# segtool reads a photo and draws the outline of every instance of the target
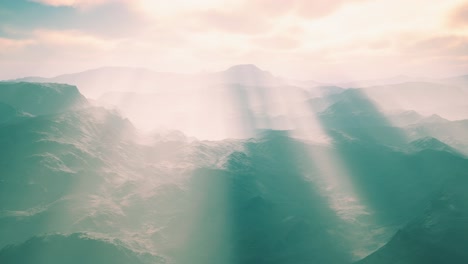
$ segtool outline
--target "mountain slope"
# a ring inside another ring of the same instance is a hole
[[[86,106],[87,102],[85,98],[79,93],[78,89],[74,86],[58,84],[44,83],[30,83],[22,82],[16,83],[0,82],[0,102],[9,105],[18,110],[34,115],[38,115],[53,114]]]
[[[399,263],[403,264],[444,263],[464,263],[468,262],[468,254],[466,250],[466,245],[468,242],[468,230],[467,226],[468,212],[468,198],[465,187],[468,182],[468,178],[465,176],[456,178],[446,183],[443,188],[430,203],[422,214],[421,214],[403,228],[383,247],[361,261],[356,262],[360,264],[382,264]]]
[[[28,104],[20,101],[24,88],[8,88],[8,102],[30,110],[30,115],[15,114],[16,109],[9,104],[2,108],[9,119],[0,126],[0,247],[9,259],[22,260],[21,251],[33,256],[37,250],[47,251],[51,261],[59,261],[61,257],[57,249],[60,244],[71,254],[79,254],[72,245],[99,248],[105,255],[89,255],[96,258],[117,256],[138,263],[133,253],[143,253],[155,261],[184,264],[231,263],[350,263],[367,255],[386,243],[399,228],[404,230],[416,215],[425,215],[426,204],[442,192],[440,188],[467,174],[468,162],[437,139],[424,139],[413,141],[411,150],[403,129],[394,126],[361,90],[349,90],[331,94],[322,100],[330,99],[329,104],[316,120],[331,140],[321,144],[294,138],[292,131],[264,129],[253,138],[210,141],[193,140],[176,131],[143,136],[127,119],[115,112],[81,102],[81,106],[45,108],[42,102],[50,97],[54,101],[81,100],[80,93],[71,98],[67,86],[35,84],[27,88],[35,97],[24,97]],[[240,99],[250,87],[237,84],[225,89],[237,89],[239,100],[236,113],[244,117],[243,122],[255,128],[257,115],[263,104],[252,107]],[[64,234],[92,234],[91,242],[80,235]],[[429,124],[447,125],[452,123],[436,121]]]
[[[155,257],[142,255],[131,251],[118,244],[118,241],[112,241],[95,238],[86,234],[75,233],[70,235],[50,235],[31,238],[23,243],[6,247],[0,250],[0,262],[5,264],[26,263],[51,264],[70,263],[68,264],[79,263],[101,264],[104,263],[126,264],[131,263],[137,264],[150,263],[163,263],[162,260]]]

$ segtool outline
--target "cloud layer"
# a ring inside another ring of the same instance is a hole
[[[253,63],[279,74],[305,79],[331,80],[339,78],[371,78],[395,75],[403,73],[430,76],[468,72],[466,61],[468,28],[468,4],[459,0],[438,1],[430,4],[421,0],[408,1],[370,0],[295,0],[289,1],[275,0],[225,1],[203,0],[196,1],[176,0],[171,1],[153,0],[5,0],[0,6],[0,78],[11,78],[34,74],[51,75],[107,65],[136,66],[149,67],[156,70],[189,72],[203,70],[220,70],[236,63]]]

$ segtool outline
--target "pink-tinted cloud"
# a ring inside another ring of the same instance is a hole
[[[419,40],[413,43],[407,47],[404,51],[407,55],[415,55],[428,58],[433,57],[455,57],[466,56],[468,53],[468,36],[462,35],[439,35]]]
[[[97,6],[108,3],[113,2],[123,2],[123,0],[30,0],[30,1],[52,6],[63,6],[84,7],[90,7]]]
[[[352,2],[356,2],[356,0],[319,0],[313,1],[302,0],[298,1],[294,1],[295,3],[294,9],[297,14],[302,16],[306,18],[312,19],[326,16],[332,13],[343,5]]]
[[[467,2],[462,5],[459,6],[453,10],[448,19],[449,25],[449,26],[456,27],[468,27],[468,2]]]
[[[249,0],[242,3],[236,7],[227,9],[220,7],[207,10],[194,10],[184,17],[192,25],[196,25],[199,29],[206,30],[216,30],[228,33],[247,34],[264,34],[274,29],[285,16],[299,17],[302,19],[311,20],[327,16],[331,14],[345,4],[364,0],[292,0],[288,1],[282,0]]]
[[[186,17],[187,21],[192,28],[198,31],[220,31],[228,33],[243,34],[257,34],[267,32],[273,25],[271,19],[260,16],[254,15],[254,13],[248,13],[235,11],[213,10],[200,11],[191,13]]]
[[[35,41],[30,39],[18,39],[0,38],[0,55],[4,54],[8,54],[12,52],[17,51],[35,43]]]
[[[275,50],[291,50],[300,47],[301,43],[301,40],[296,36],[292,34],[276,34],[278,35],[274,35],[265,37],[256,37],[251,39],[251,43],[259,48]]]
[[[279,16],[287,14],[299,15],[307,19],[313,19],[326,16],[331,14],[342,6],[349,3],[360,1],[363,0],[292,0],[288,1],[280,0],[251,0],[246,2],[244,8],[249,9],[257,15],[274,16]]]

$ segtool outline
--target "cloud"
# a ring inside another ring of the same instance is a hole
[[[183,19],[197,30],[204,31],[210,31],[215,30],[227,33],[252,35],[259,34],[267,34],[283,24],[290,22],[296,18],[311,20],[327,16],[346,4],[365,0],[317,0],[313,1],[307,0],[292,0],[288,1],[280,0],[250,0],[248,1],[243,1],[236,5],[229,5],[228,7],[218,6],[202,9],[193,9],[181,14]]]
[[[453,57],[466,56],[468,53],[468,36],[464,35],[447,35],[439,35],[419,40],[409,45],[404,51],[407,55],[418,56],[426,58],[439,57]]]
[[[260,34],[269,30],[273,26],[270,19],[258,16],[253,13],[247,13],[234,11],[214,10],[208,10],[206,11],[201,11],[192,13],[187,16],[187,20],[195,31],[220,31],[235,34]]]
[[[331,14],[342,6],[353,2],[364,1],[362,0],[292,0],[288,1],[280,0],[252,0],[244,2],[243,11],[255,13],[254,15],[269,16],[297,15],[307,19],[314,19],[326,16]]]
[[[78,31],[72,30],[66,30],[58,31],[54,30],[40,29],[42,30],[37,30],[32,34],[35,38],[37,43],[50,46],[59,46],[69,48],[77,47],[89,49],[102,49],[104,50],[112,48],[115,44],[115,41],[108,40],[104,39]]]
[[[449,14],[448,19],[448,25],[452,27],[457,27],[464,28],[468,27],[468,2],[458,6]]]
[[[246,0],[238,1],[230,0],[220,1],[206,0],[194,1],[174,0],[170,2],[159,0],[29,0],[48,6],[57,10],[47,10],[50,18],[45,18],[36,14],[34,21],[30,21],[28,26],[33,26],[37,22],[39,27],[44,27],[55,30],[70,29],[85,31],[98,34],[119,37],[125,34],[131,35],[137,32],[141,33],[143,28],[150,24],[164,24],[173,30],[198,33],[218,31],[227,34],[260,35],[268,35],[286,23],[294,24],[296,18],[307,20],[312,20],[330,15],[344,5],[354,2],[367,0],[292,0],[288,1],[280,0]],[[51,22],[53,17],[59,19],[61,23]],[[72,11],[65,9],[58,10],[60,7],[65,8],[77,9],[77,11]]]
[[[298,48],[301,44],[301,40],[298,37],[291,34],[275,34],[275,35],[263,37],[255,37],[251,39],[251,43],[259,48],[277,50],[290,50]]]
[[[2,59],[9,59],[20,58],[20,61],[24,60],[40,62],[50,60],[66,60],[70,58],[92,59],[94,56],[111,52],[119,45],[120,40],[111,40],[101,38],[78,31],[72,30],[58,30],[38,29],[33,32],[26,38],[21,39],[9,38],[0,38],[0,55],[2,55]]]
[[[58,7],[59,6],[63,6],[82,7],[87,8],[104,4],[112,2],[122,2],[122,0],[31,0],[29,1],[35,2],[46,5]]]
[[[7,54],[12,52],[17,51],[35,43],[35,41],[30,39],[18,39],[0,38],[0,54]]]
[[[38,29],[61,30],[75,30],[109,38],[113,38],[132,37],[141,33],[149,23],[146,18],[138,10],[134,9],[128,0],[37,0],[43,4],[39,4],[26,0],[7,0],[7,5],[0,5],[0,24],[2,28],[6,27],[18,31],[27,31],[31,32]]]
[[[402,0],[389,1],[347,0],[175,0],[168,1],[158,0],[2,0],[9,4],[0,4],[0,46],[3,59],[10,50],[10,63],[26,60],[39,64],[47,60],[57,74],[86,66],[95,67],[105,65],[125,65],[149,67],[158,70],[172,70],[176,71],[219,70],[238,63],[254,63],[273,71],[309,78],[307,74],[319,72],[331,75],[338,69],[362,74],[364,78],[374,78],[367,73],[387,73],[391,64],[395,71],[419,63],[444,59],[447,66],[450,61],[464,61],[462,53],[467,52],[463,22],[468,17],[461,6],[451,13],[453,26],[446,27],[447,15],[461,0],[437,1],[429,5],[423,0],[406,1]],[[71,68],[59,67],[66,62]],[[414,16],[414,10],[418,10],[418,15]],[[386,65],[381,68],[374,65]]]
[[[305,18],[311,19],[323,17],[328,15],[332,13],[343,5],[359,1],[357,0],[318,0],[314,1],[303,0],[299,1],[295,1],[295,12],[299,15]]]

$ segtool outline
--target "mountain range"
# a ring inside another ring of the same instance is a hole
[[[463,119],[467,92],[460,84],[413,82],[362,88],[351,88],[328,85],[304,86],[281,79],[252,65],[240,65],[219,73],[206,74],[206,86],[189,85],[198,78],[192,76],[155,73],[140,69],[101,69],[49,79],[25,79],[0,83],[0,263],[203,263],[289,263],[384,264],[463,263],[468,262],[464,247],[468,239],[466,186],[468,166],[468,121]],[[136,80],[160,83],[165,82],[176,90],[160,88],[149,90]],[[146,123],[168,125],[167,129],[139,129]],[[103,92],[99,99],[91,100],[86,96],[99,93]],[[460,117],[447,116],[453,112]]]

